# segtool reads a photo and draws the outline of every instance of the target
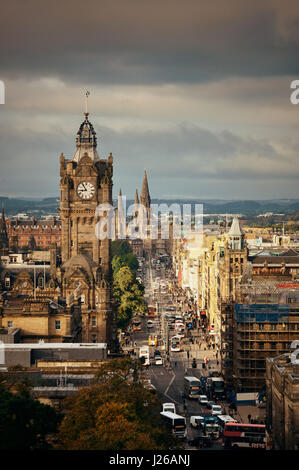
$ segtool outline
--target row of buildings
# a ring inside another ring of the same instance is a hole
[[[211,339],[219,350],[221,357],[221,367],[228,386],[239,391],[261,391],[265,385],[266,358],[279,355],[288,352],[291,342],[299,338],[299,249],[295,247],[278,247],[273,245],[271,249],[250,250],[243,230],[237,217],[235,217],[228,232],[222,233],[217,226],[203,226],[203,234],[197,234],[181,240],[173,240],[173,264],[179,284],[196,303],[199,317],[207,320]]]

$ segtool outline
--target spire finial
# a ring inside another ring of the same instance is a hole
[[[88,97],[90,94],[90,93],[86,88],[85,97],[85,113],[84,113],[86,117],[89,115],[88,110]]]

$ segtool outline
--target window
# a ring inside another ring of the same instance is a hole
[[[13,327],[13,321],[8,321],[7,324],[8,329],[9,328]]]
[[[96,327],[96,316],[92,316],[92,327]]]
[[[55,323],[55,328],[56,330],[60,330],[61,328],[61,321],[60,320],[56,320]]]

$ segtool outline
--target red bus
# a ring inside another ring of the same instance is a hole
[[[262,449],[266,450],[266,426],[259,424],[248,424],[227,422],[224,427],[223,434],[223,446],[226,448],[243,448]]]

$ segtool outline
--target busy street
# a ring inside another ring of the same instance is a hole
[[[223,394],[212,393],[206,382],[217,381],[222,384],[220,369],[219,352],[211,339],[212,335],[205,320],[199,319],[193,300],[188,298],[176,284],[169,257],[164,256],[159,258],[139,259],[138,280],[143,283],[145,290],[145,298],[149,307],[148,316],[136,316],[133,320],[132,329],[123,339],[123,350],[139,358],[143,347],[148,348],[149,354],[148,364],[145,362],[145,374],[150,384],[162,397],[163,403],[173,409],[174,413],[185,418],[186,422],[186,434],[183,444],[186,449],[193,449],[197,448],[219,450],[223,449],[223,443],[221,422],[217,416],[229,417],[230,421],[240,423],[264,423],[265,409],[250,405],[236,406],[222,390]],[[197,393],[189,396],[186,389],[186,381],[198,379]]]

